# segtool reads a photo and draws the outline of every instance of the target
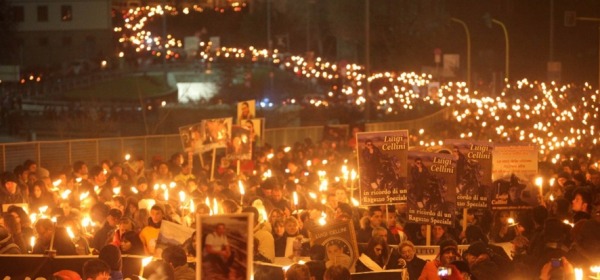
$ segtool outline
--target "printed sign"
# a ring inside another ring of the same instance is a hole
[[[495,147],[493,155],[493,164],[492,177],[493,181],[492,210],[519,210],[531,208],[540,204],[541,193],[539,188],[535,186],[534,179],[538,172],[538,150],[536,146],[530,145],[514,146],[503,145]]]
[[[360,198],[360,204],[364,206],[369,205],[377,205],[401,203],[405,203],[407,198],[406,182],[407,174],[406,161],[407,163],[408,141],[408,130],[399,130],[397,131],[373,132],[364,132],[357,133],[357,149],[360,180],[359,188]]]
[[[482,141],[456,140],[445,140],[443,144],[450,149],[456,161],[457,169],[456,181],[457,187],[457,208],[475,208],[484,209],[489,207],[489,203],[492,185],[492,161],[493,143]]]
[[[408,220],[422,224],[441,225],[453,225],[453,218],[456,206],[456,162],[452,156],[447,154],[434,153],[410,151],[408,154],[408,160],[410,164],[410,168],[408,184]]]

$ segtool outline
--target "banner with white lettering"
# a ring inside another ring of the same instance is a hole
[[[359,256],[358,248],[355,231],[352,222],[348,222],[346,223],[336,223],[324,226],[317,226],[308,229],[310,238],[311,246],[317,245],[321,245],[325,247],[327,253],[326,264],[327,268],[334,265],[340,265],[345,267],[354,272],[354,265]]]
[[[371,205],[377,205],[401,203],[405,203],[407,198],[406,193],[407,170],[406,166],[408,147],[408,130],[399,130],[397,131],[369,132],[357,133],[357,149],[360,180],[359,188],[360,198],[360,205],[366,206]]]
[[[452,155],[437,153],[410,151],[408,154],[408,161],[410,165],[410,169],[408,178],[408,220],[422,224],[441,225],[453,225],[453,221],[456,205],[456,162]]]
[[[539,151],[535,145],[497,145],[494,150],[493,155],[493,161],[492,180],[493,178],[492,210],[519,210],[528,209],[533,207],[539,205],[541,196],[540,190],[534,183],[535,177],[538,173],[538,157]]]
[[[457,208],[469,208],[488,209],[489,203],[491,197],[492,179],[492,161],[493,143],[484,141],[458,140],[453,139],[444,141],[444,145],[451,150],[457,165],[456,175],[457,193]]]

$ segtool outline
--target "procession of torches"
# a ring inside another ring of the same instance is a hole
[[[226,59],[252,63],[257,62],[268,62],[299,77],[314,80],[327,89],[325,97],[312,97],[308,102],[312,107],[325,107],[347,104],[363,106],[368,102],[374,103],[378,111],[385,115],[390,115],[414,111],[418,108],[431,108],[439,110],[450,110],[450,126],[459,127],[460,131],[450,131],[450,137],[479,140],[487,140],[499,143],[531,143],[539,146],[540,160],[555,164],[564,160],[573,160],[568,150],[577,149],[585,151],[589,160],[595,161],[594,166],[598,170],[599,158],[593,158],[591,151],[599,149],[600,135],[597,127],[600,123],[600,93],[588,84],[577,86],[570,84],[546,83],[522,79],[505,85],[497,95],[468,89],[465,82],[442,82],[438,90],[428,93],[427,88],[434,79],[430,74],[377,72],[366,78],[364,66],[356,64],[344,65],[317,57],[310,60],[301,56],[284,55],[277,50],[270,51],[253,47],[241,48],[213,47],[210,42],[200,42],[198,56],[205,63]],[[152,17],[178,14],[179,10],[170,6],[132,8],[124,16],[124,26],[114,28],[114,32],[120,34],[119,43],[133,45],[137,54],[146,52],[158,57],[165,55],[169,58],[177,55],[169,49],[182,48],[182,41],[169,34],[164,38],[144,29]],[[358,172],[349,165],[347,158],[339,170],[326,169],[327,160],[317,161],[307,160],[303,166],[318,176],[318,192],[306,191],[306,198],[325,205],[330,182],[341,183],[350,193],[349,203],[359,207],[359,202],[354,196],[358,180]],[[172,182],[168,184],[154,184],[153,189],[161,193],[165,202],[178,198],[183,223],[188,226],[194,225],[197,206],[183,190],[170,198],[170,194],[177,184]],[[411,134],[411,145],[428,146],[443,145],[443,140],[432,130],[422,128]],[[534,183],[538,188],[542,203],[551,204],[555,199],[552,194],[545,201],[544,188],[553,188],[556,179],[537,177]],[[210,216],[224,213],[217,198],[205,197],[204,204],[208,207]],[[53,182],[54,189],[63,200],[68,200],[74,191],[66,188],[66,182],[58,181]],[[302,210],[298,193],[294,191],[292,195],[293,211],[299,217]],[[91,233],[95,225],[88,215],[81,220],[83,232]],[[246,183],[240,179],[237,183],[240,196],[240,205],[245,205]],[[45,214],[49,207],[45,206],[30,214],[32,221],[42,218],[49,218]],[[264,206],[253,203],[258,209],[263,223],[269,218]],[[322,210],[318,215],[318,224],[324,226],[330,217]],[[269,169],[258,175],[263,181],[275,176],[274,171]],[[183,8],[182,13],[202,12],[201,7]],[[592,279],[600,279],[600,266],[593,266],[590,271],[596,274]],[[282,106],[297,104],[299,100],[289,99],[282,102]],[[126,186],[113,187],[113,195],[119,195]],[[583,270],[576,268],[576,279],[583,279]],[[368,81],[372,94],[368,97],[364,86]],[[89,193],[80,193],[79,200],[84,201],[89,197]],[[72,229],[67,228],[68,235],[74,239]],[[130,186],[131,192],[138,193],[136,186]],[[509,218],[509,225],[515,225],[514,218]],[[269,153],[266,160],[272,160],[275,156]],[[292,147],[284,147],[284,152],[289,153]],[[563,220],[566,225],[575,226],[568,220]],[[150,257],[142,267],[141,275],[146,264],[150,262]],[[33,248],[35,241],[33,237],[30,242]],[[76,185],[81,183],[81,178],[77,178]],[[100,190],[97,185],[94,189],[98,194]],[[129,160],[131,156],[127,154],[124,159]]]

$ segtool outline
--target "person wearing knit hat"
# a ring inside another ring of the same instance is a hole
[[[26,203],[25,199],[22,193],[18,187],[18,178],[13,173],[9,172],[4,172],[0,177],[2,183],[2,187],[0,187],[0,206],[3,204],[9,204]]]
[[[459,280],[463,279],[462,275],[456,266],[451,263],[458,257],[458,246],[455,240],[449,239],[441,242],[440,245],[440,253],[435,259],[426,263],[418,279],[421,280],[436,280],[440,279]]]
[[[54,278],[54,279],[63,280],[81,280],[81,276],[76,272],[71,270],[62,270],[58,271],[53,274]]]

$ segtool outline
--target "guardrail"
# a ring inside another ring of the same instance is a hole
[[[9,143],[0,144],[0,170],[11,171],[18,165],[22,164],[27,158],[37,161],[41,166],[51,170],[63,170],[79,159],[87,163],[98,163],[105,159],[122,159],[127,152],[133,156],[141,156],[147,161],[156,156],[167,159],[173,154],[183,150],[179,134],[159,135],[128,137],[85,139],[56,141],[44,141]],[[314,141],[320,141],[323,136],[323,126],[311,126],[307,127],[294,127],[267,129],[264,132],[264,143],[268,143],[275,147],[292,145],[298,141],[302,141],[306,138],[310,138]],[[437,122],[448,117],[452,113],[449,107],[429,116],[415,120],[398,122],[369,123],[365,125],[366,131],[380,131],[406,129],[411,130],[430,127]]]

